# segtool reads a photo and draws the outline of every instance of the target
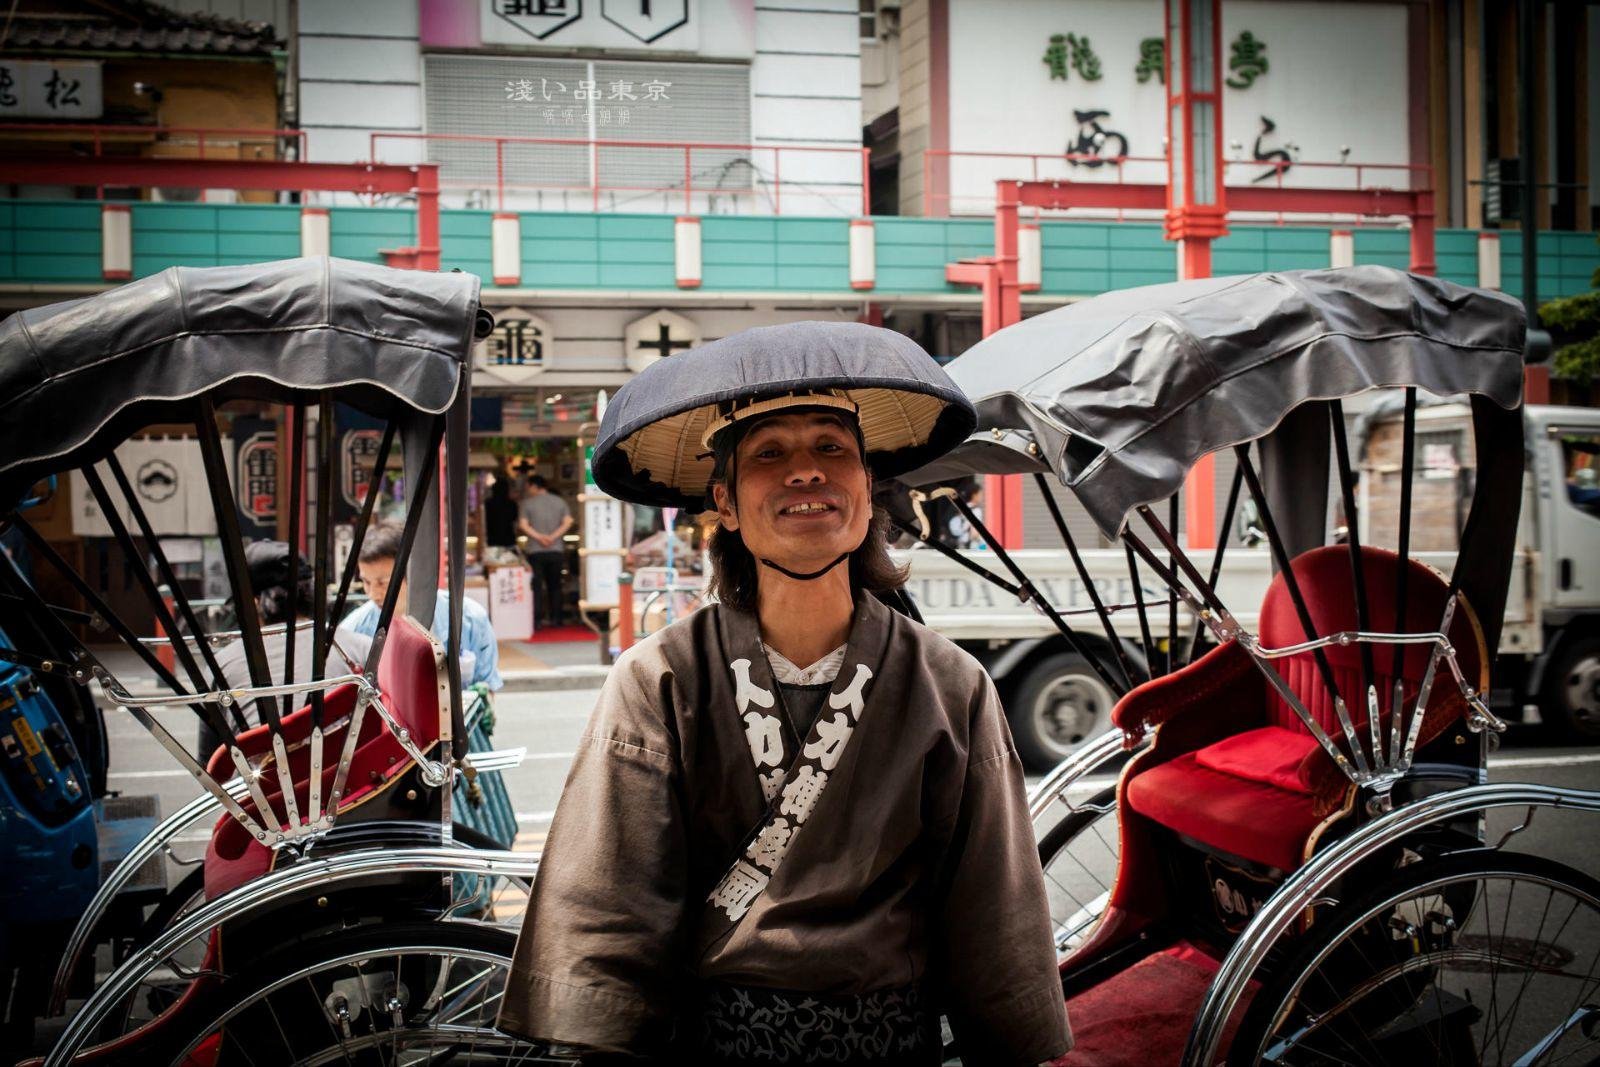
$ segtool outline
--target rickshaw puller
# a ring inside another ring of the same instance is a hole
[[[718,524],[711,541],[716,602],[650,637],[618,659],[585,732],[546,843],[498,1024],[502,1029],[611,1055],[718,1062],[937,1064],[942,1061],[939,1014],[948,1015],[967,1063],[1034,1064],[1064,1053],[1071,1044],[1020,763],[992,684],[976,662],[945,639],[887,608],[876,596],[902,584],[871,501],[874,468],[890,455],[932,457],[962,439],[972,422],[923,402],[944,376],[909,339],[859,324],[805,323],[745,332],[688,355],[720,381],[813,380],[803,354],[814,352],[838,384],[839,351],[855,352],[863,367],[907,359],[934,384],[922,393],[818,386],[771,395],[754,383],[744,395],[716,403],[693,434],[672,430],[675,458],[601,438],[594,469],[602,489],[637,502],[674,500],[709,486]],[[669,394],[684,381],[645,372],[612,401],[626,409],[629,388]],[[711,473],[678,477],[667,494],[647,489],[711,459]],[[619,478],[616,465],[627,462],[638,478]]]

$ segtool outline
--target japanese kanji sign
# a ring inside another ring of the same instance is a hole
[[[499,313],[494,331],[476,347],[474,363],[476,370],[485,375],[492,383],[519,384],[530,382],[539,375],[550,358],[554,333],[548,322],[524,310],[513,308]]]
[[[652,363],[700,343],[701,335],[698,327],[691,321],[670,311],[658,310],[628,324],[625,329],[624,342],[626,364],[631,371],[639,372]]]
[[[102,89],[101,64],[96,61],[23,60],[0,57],[0,118],[94,119],[102,117]]]
[[[622,48],[659,47],[681,52],[699,51],[700,0],[481,0],[480,30],[485,45]]]

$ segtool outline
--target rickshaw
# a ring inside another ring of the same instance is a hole
[[[481,812],[491,773],[520,763],[521,751],[483,752],[485,703],[463,692],[460,660],[471,346],[492,328],[472,275],[397,270],[337,259],[310,258],[244,266],[170,269],[90,298],[21,312],[0,323],[0,520],[23,535],[36,563],[83,600],[86,614],[48,603],[7,556],[0,566],[0,591],[23,624],[9,626],[0,659],[21,675],[98,689],[115,714],[130,714],[200,785],[202,796],[171,815],[106,878],[64,951],[51,1000],[57,1014],[91,961],[98,922],[119,888],[185,828],[215,818],[203,862],[156,923],[68,1020],[46,1062],[228,1064],[431,1059],[540,1062],[544,1052],[492,1028],[536,854],[509,852],[515,826]],[[218,413],[236,404],[281,405],[294,428],[316,412],[315,484],[308,484],[304,429],[286,446],[289,545],[306,544],[316,592],[310,616],[263,626],[249,580],[236,479],[230,468]],[[191,499],[209,501],[238,618],[233,630],[208,632],[185,594],[117,448],[145,427],[190,426],[200,452]],[[138,634],[30,523],[26,506],[39,482],[68,471],[85,481],[165,639]],[[399,560],[409,581],[389,584],[369,649],[348,649],[334,631],[351,597],[359,555],[392,452],[402,455],[405,501]],[[342,566],[337,567],[332,468],[336,404],[381,421],[383,432]],[[115,636],[161,684],[160,692],[140,692],[80,638],[75,621]],[[249,677],[230,677],[219,664],[218,649],[239,643]],[[448,640],[430,632],[440,585],[448,592]],[[208,752],[188,740],[203,720],[223,742]],[[296,669],[297,637],[309,628],[313,654]],[[60,739],[51,759],[71,763],[72,741]],[[283,661],[270,663],[266,646],[281,637]]]
[[[1071,755],[1029,795],[1051,894],[1063,987],[1078,1046],[1059,1063],[1539,1063],[1600,1062],[1600,880],[1563,862],[1507,847],[1542,812],[1572,812],[1591,836],[1600,793],[1487,782],[1487,756],[1504,724],[1489,707],[1491,662],[1506,604],[1522,493],[1522,307],[1505,296],[1379,266],[1197,280],[1110,293],[1031,318],[987,338],[946,368],[979,409],[978,431],[948,457],[900,479],[896,523],[1047,615],[1119,696],[1112,730]],[[1044,598],[949,481],[977,474],[1025,474],[1034,478],[1091,596],[1107,642],[1088,641]],[[1473,414],[1476,479],[1452,572],[1443,575],[1409,552],[1420,396],[1467,398]],[[1358,471],[1352,466],[1343,402],[1373,390],[1391,390],[1404,406],[1397,545],[1364,544]],[[1180,544],[1178,496],[1191,467],[1216,452],[1230,452],[1236,463],[1212,559],[1192,560]],[[1275,574],[1250,628],[1216,593],[1241,496],[1270,548]],[[1125,548],[1135,603],[1105,605],[1082,567],[1079,547],[1050,489],[1054,479],[1073,494],[1105,537]],[[994,570],[931,539],[925,511],[933,498],[949,499],[993,550]],[[1114,609],[1138,611],[1146,656],[1119,643],[1107,619]],[[1344,543],[1325,543],[1330,496],[1343,513]],[[1502,808],[1524,813],[1490,836]]]

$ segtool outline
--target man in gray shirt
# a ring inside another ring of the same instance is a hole
[[[527,490],[521,502],[517,524],[518,532],[527,537],[526,555],[533,572],[532,584],[535,596],[536,627],[564,625],[564,597],[562,577],[566,558],[563,537],[575,523],[565,499],[548,489],[547,481],[541,475],[534,475],[528,481]]]

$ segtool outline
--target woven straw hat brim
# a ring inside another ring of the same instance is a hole
[[[719,415],[719,404],[708,404],[651,423],[622,441],[618,446],[635,472],[649,472],[650,479],[690,497],[700,497],[706,493],[714,462],[701,441]],[[888,388],[838,389],[854,403],[867,453],[892,453],[927,445],[947,401],[937,396]]]

